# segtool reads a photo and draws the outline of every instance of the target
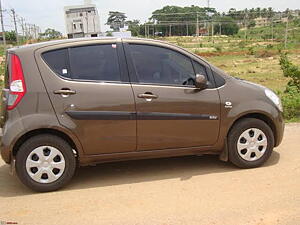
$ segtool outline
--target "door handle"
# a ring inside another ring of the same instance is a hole
[[[158,96],[151,93],[152,94],[148,93],[143,93],[145,94],[138,94],[138,98],[151,99],[157,99],[158,97]]]
[[[58,90],[54,91],[54,94],[59,94],[63,96],[63,97],[67,97],[67,96],[76,94],[76,91],[68,89],[60,89],[62,90]]]

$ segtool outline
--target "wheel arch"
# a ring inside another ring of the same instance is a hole
[[[260,120],[266,123],[271,129],[273,133],[274,139],[274,143],[278,142],[277,141],[277,132],[275,124],[270,117],[263,113],[259,112],[249,112],[242,115],[241,115],[234,120],[233,120],[228,129],[226,134],[225,139],[224,147],[219,156],[220,160],[224,161],[228,161],[228,147],[227,143],[228,135],[234,126],[235,124],[244,119],[249,118],[255,118]]]
[[[76,152],[76,156],[78,156],[80,155],[80,151],[71,137],[64,132],[56,129],[50,128],[39,128],[41,129],[37,129],[26,132],[26,133],[19,137],[13,146],[12,151],[12,156],[15,157],[20,147],[25,141],[34,136],[44,134],[51,134],[64,139],[75,151]]]
[[[277,134],[276,127],[274,123],[270,117],[262,113],[258,112],[252,112],[254,113],[249,113],[242,115],[232,122],[232,123],[228,131],[226,136],[228,136],[229,133],[236,123],[246,118],[253,118],[261,120],[267,124],[271,129],[272,130],[275,142],[276,143]]]

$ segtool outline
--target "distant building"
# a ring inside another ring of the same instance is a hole
[[[85,1],[85,5],[71,6],[67,6],[64,8],[65,14],[65,20],[66,30],[68,38],[91,37],[97,37],[101,35],[100,26],[100,19],[96,5],[90,3],[90,1]]]
[[[296,18],[300,17],[300,10],[298,9],[294,10],[291,10],[290,12],[291,16],[296,17],[298,17]]]
[[[271,22],[269,18],[261,17],[256,18],[254,19],[255,23],[255,27],[261,27],[268,26],[272,23]]]

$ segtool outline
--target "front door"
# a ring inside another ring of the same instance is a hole
[[[86,154],[93,155],[104,153],[129,152],[136,150],[136,127],[134,97],[131,86],[128,81],[128,75],[126,72],[126,67],[122,45],[105,41],[104,43],[79,45],[61,46],[50,47],[40,50],[36,54],[44,60],[38,60],[38,64],[50,98],[59,121],[64,126],[71,130],[76,134],[80,141]]]
[[[195,74],[200,74],[204,75],[212,82],[210,69],[208,65],[192,59],[181,52],[171,49],[153,45],[149,45],[126,43],[126,53],[129,60],[130,72],[132,76],[136,81],[132,85],[136,102],[137,118],[137,148],[141,151],[147,150],[170,149],[189,147],[210,146],[216,143],[219,134],[220,116],[220,105],[218,92],[211,83],[207,89],[203,90],[196,89],[194,84]]]

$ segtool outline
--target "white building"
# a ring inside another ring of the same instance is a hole
[[[65,20],[66,30],[68,37],[68,38],[91,37],[97,37],[101,35],[100,26],[100,19],[96,5],[92,4],[91,3],[90,1],[86,0],[84,5],[72,6],[67,6],[64,8],[65,14]]]

